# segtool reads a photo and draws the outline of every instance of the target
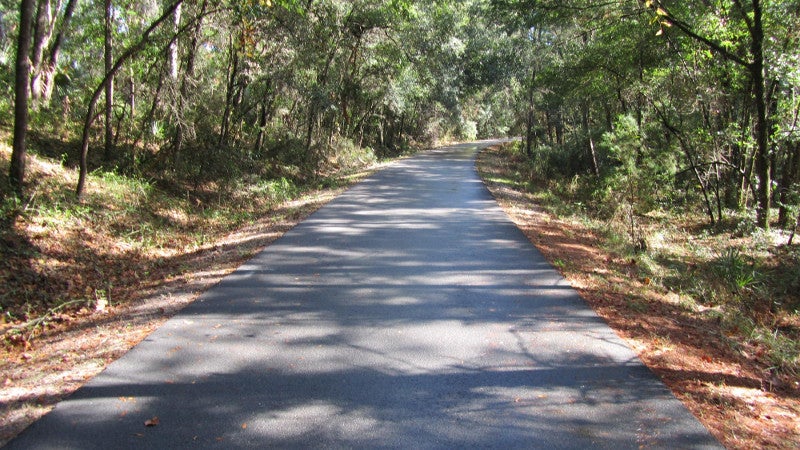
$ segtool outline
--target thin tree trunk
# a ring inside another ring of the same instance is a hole
[[[789,204],[791,201],[791,195],[793,186],[796,181],[800,172],[800,142],[794,142],[791,149],[788,152],[786,164],[785,163],[781,184],[779,217],[778,221],[779,227],[785,229],[789,224],[790,216],[789,218],[790,211]]]
[[[593,174],[598,177],[600,176],[599,166],[597,160],[596,151],[592,135],[590,123],[590,109],[588,103],[584,105],[583,114],[583,127],[586,134],[588,143],[587,144],[591,169]]]
[[[228,139],[230,121],[235,93],[235,84],[238,73],[239,59],[238,50],[232,37],[229,44],[230,48],[230,59],[228,69],[228,80],[226,92],[226,98],[225,107],[222,118],[219,144],[224,144]]]
[[[398,141],[402,147],[403,144],[403,138],[405,130],[406,120],[406,114],[404,111],[401,115],[400,121],[400,125],[398,135]]]
[[[707,212],[711,225],[715,225],[716,221],[713,210],[711,201],[709,197],[707,183],[702,177],[692,155],[687,143],[683,142],[683,139],[679,138],[682,147],[690,164],[691,169],[695,175],[697,181],[701,188],[701,192],[703,196]]]
[[[208,1],[204,0],[200,9],[196,23],[192,32],[190,43],[186,53],[185,68],[183,77],[180,84],[179,92],[177,116],[178,121],[173,142],[174,146],[174,163],[177,168],[181,163],[183,144],[186,136],[187,127],[184,115],[186,106],[185,105],[189,95],[189,88],[193,81],[197,47],[199,42],[202,25],[202,19],[206,13],[207,9]]]
[[[535,138],[535,134],[534,130],[535,124],[534,85],[536,78],[536,71],[532,70],[530,81],[530,85],[528,89],[528,99],[526,119],[525,155],[529,158],[533,158],[533,141]]]
[[[800,225],[800,214],[798,214],[793,228],[789,239],[787,245],[792,245],[796,232],[797,229]]]
[[[740,144],[735,144],[736,156],[736,164],[743,170],[740,170],[741,175],[738,179],[738,189],[736,203],[737,208],[741,209],[745,207],[748,195],[748,181],[751,174],[748,153],[747,149]],[[740,131],[739,142],[746,142],[749,132],[750,114],[750,110],[752,103],[748,101],[743,105],[742,112],[742,116],[739,123]]]
[[[755,122],[753,128],[756,145],[754,159],[756,176],[759,182],[756,201],[757,205],[756,220],[758,226],[767,230],[770,224],[772,188],[770,148],[769,148],[771,136],[774,131],[770,129],[768,113],[769,95],[766,88],[765,75],[763,12],[761,0],[750,0],[751,11],[745,11],[740,2],[733,2],[741,13],[750,35],[750,54],[752,60],[748,61],[717,42],[694,32],[688,24],[677,19],[668,11],[669,7],[661,1],[648,2],[649,7],[657,10],[661,19],[674,26],[688,36],[702,43],[714,52],[744,68],[747,72],[752,83],[752,98],[755,108]]]
[[[104,129],[104,161],[110,161],[113,153],[113,107],[114,85],[114,79],[112,76],[105,86]],[[113,35],[112,31],[113,19],[112,0],[104,0],[104,7],[105,36],[104,45],[104,67],[105,73],[109,73],[113,66]]]
[[[769,146],[769,135],[767,111],[767,104],[764,73],[763,42],[763,29],[762,10],[760,0],[752,0],[753,12],[753,22],[751,50],[753,61],[749,66],[753,85],[753,93],[756,110],[755,134],[756,142],[756,174],[759,180],[757,207],[757,225],[764,229],[769,229],[771,202],[771,170]]]
[[[681,148],[684,152],[690,165],[690,168],[701,188],[701,192],[703,196],[706,209],[711,225],[715,225],[716,221],[711,201],[709,197],[707,184],[700,173],[690,146],[683,137],[680,130],[670,124],[666,116],[657,108],[655,108],[656,113],[658,114],[664,127],[678,139]]]
[[[714,171],[715,181],[713,187],[713,192],[715,199],[715,204],[717,212],[717,217],[720,222],[723,220],[723,201],[721,191],[721,175],[719,165],[715,163],[712,167]]]
[[[564,124],[562,111],[561,107],[558,107],[555,118],[556,120],[555,124],[556,142],[559,147],[564,147]]]
[[[15,114],[13,143],[9,177],[12,185],[18,194],[22,194],[25,175],[26,143],[28,116],[28,103],[30,64],[27,54],[31,44],[31,34],[34,6],[34,0],[22,0],[20,4],[20,16],[15,75]]]
[[[254,146],[253,150],[254,154],[259,154],[263,147],[265,131],[265,128],[267,124],[267,108],[266,104],[262,103],[260,105],[258,119],[258,131],[256,140]]]
[[[170,78],[175,82],[177,82],[179,69],[179,52],[177,39],[174,39],[169,46],[169,58]],[[182,6],[178,5],[173,14],[173,32],[177,33],[180,28],[181,15],[182,11]]]
[[[178,0],[167,8],[166,12],[150,25],[137,43],[127,49],[119,58],[110,71],[106,73],[100,84],[95,90],[88,105],[82,133],[82,144],[80,158],[80,164],[79,177],[76,189],[76,195],[78,199],[82,199],[88,172],[88,158],[89,136],[92,124],[96,118],[95,114],[95,110],[100,97],[104,90],[106,85],[115,75],[126,61],[140,52],[150,41],[152,33],[165,21],[171,16],[173,12],[184,0]]]

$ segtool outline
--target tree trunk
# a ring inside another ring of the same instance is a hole
[[[264,140],[265,130],[267,123],[267,108],[266,104],[262,102],[259,107],[258,122],[257,126],[258,130],[257,137],[253,149],[253,153],[257,155],[260,153],[263,147]]]
[[[791,246],[796,233],[797,228],[800,226],[800,214],[798,214],[797,219],[796,217],[795,223],[790,235],[787,245]]]
[[[564,123],[562,111],[561,107],[559,106],[556,111],[555,122],[556,143],[559,147],[563,148],[565,143],[564,142]]]
[[[115,75],[127,60],[139,53],[150,41],[152,33],[166,20],[171,16],[173,12],[184,0],[176,0],[165,12],[165,13],[153,22],[142,35],[140,40],[127,49],[119,58],[108,73],[106,73],[100,84],[95,90],[89,102],[82,132],[82,143],[80,157],[80,166],[78,182],[76,188],[76,195],[78,199],[82,199],[85,187],[86,179],[88,172],[88,158],[89,136],[92,124],[95,118],[95,110],[100,97],[104,90],[106,85]]]
[[[787,151],[787,160],[784,169],[781,184],[779,217],[778,221],[779,227],[785,229],[789,226],[790,214],[791,212],[789,207],[793,186],[795,184],[800,173],[800,142],[794,142],[789,144],[789,148]]]
[[[738,143],[734,145],[734,156],[733,160],[740,169],[738,177],[738,191],[736,194],[736,206],[739,210],[745,207],[749,193],[748,188],[748,182],[752,173],[749,154],[746,147]],[[742,108],[742,115],[740,119],[739,126],[740,131],[739,142],[746,142],[749,133],[750,115],[750,110],[752,103],[748,101]]]
[[[39,83],[41,102],[48,102],[51,100],[55,82],[55,77],[58,66],[61,48],[65,39],[65,34],[69,26],[77,1],[78,0],[69,0],[66,6],[60,28],[52,45],[48,52],[48,57],[40,70],[40,78]]]
[[[693,151],[691,146],[684,138],[679,129],[672,125],[668,120],[665,114],[657,108],[655,108],[656,112],[660,117],[662,124],[666,130],[677,138],[680,146],[686,157],[692,172],[695,176],[696,181],[700,186],[704,201],[707,215],[712,226],[716,224],[716,220],[714,215],[714,211],[709,197],[707,183],[702,176],[696,163]],[[721,219],[721,212],[718,218]]]
[[[756,174],[759,180],[757,204],[757,225],[764,229],[769,229],[772,189],[770,176],[771,172],[769,141],[769,129],[767,113],[767,104],[764,71],[763,42],[763,24],[760,0],[752,0],[753,10],[753,22],[751,50],[753,61],[749,66],[751,77],[753,81],[753,94],[756,112],[755,132],[756,144]]]
[[[230,57],[228,69],[228,79],[226,93],[226,100],[222,118],[219,144],[224,144],[228,139],[230,122],[235,94],[235,85],[238,74],[239,60],[239,53],[235,42],[232,37],[229,44],[230,48]]]
[[[185,104],[188,98],[190,85],[193,83],[196,53],[199,42],[202,25],[202,19],[206,13],[208,1],[204,0],[199,11],[198,18],[192,32],[189,48],[186,51],[185,68],[183,78],[181,79],[177,109],[177,125],[173,142],[173,159],[175,167],[179,167],[181,164],[183,145],[188,129],[184,118]]]
[[[751,0],[752,12],[745,11],[740,2],[733,2],[741,12],[750,36],[750,55],[753,59],[749,62],[719,43],[693,31],[688,24],[677,19],[668,12],[669,7],[660,1],[647,3],[649,7],[657,10],[659,17],[693,39],[702,43],[714,52],[744,68],[752,81],[752,98],[755,109],[754,137],[756,142],[754,158],[756,176],[758,180],[756,221],[758,226],[764,229],[769,229],[772,191],[770,145],[771,136],[774,131],[770,129],[768,113],[769,95],[766,88],[765,73],[763,14],[761,0]]]
[[[595,176],[599,177],[600,175],[595,146],[592,135],[590,115],[590,108],[588,102],[584,105],[583,112],[583,125],[584,131],[587,137],[587,147],[591,171]]]
[[[10,165],[10,182],[18,194],[22,194],[25,175],[26,143],[28,116],[28,85],[30,70],[30,63],[27,55],[31,44],[31,34],[34,6],[34,0],[22,0],[20,4],[20,16],[15,75],[15,110],[14,131],[12,153]]]
[[[179,56],[177,39],[173,39],[170,44],[168,49],[169,55],[170,78],[176,83],[178,79],[179,65]],[[177,33],[180,28],[182,6],[178,5],[173,14],[173,32]]]
[[[40,71],[43,61],[45,48],[48,44],[52,36],[54,26],[53,13],[53,9],[50,0],[39,0],[38,5],[35,23],[33,31],[33,43],[30,49],[30,96],[36,105],[42,96],[42,79]],[[61,4],[56,6],[57,11]]]
[[[528,110],[526,116],[526,126],[525,149],[525,154],[529,159],[533,157],[533,143],[534,135],[533,131],[534,123],[534,112],[532,106],[529,105]]]
[[[112,76],[105,86],[104,129],[104,161],[110,161],[113,153],[113,108],[114,80]],[[105,36],[104,45],[104,69],[105,73],[110,73],[113,66],[113,37],[112,28],[113,17],[112,0],[104,0],[104,7]]]
[[[533,140],[536,138],[534,129],[535,124],[534,88],[536,77],[536,71],[532,70],[530,81],[530,85],[528,89],[528,100],[526,118],[526,120],[525,154],[529,159],[533,157]]]

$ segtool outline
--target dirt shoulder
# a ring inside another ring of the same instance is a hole
[[[683,306],[677,296],[651,284],[649,279],[638,277],[633,262],[604,251],[600,238],[581,223],[557,218],[545,212],[525,190],[515,188],[512,181],[515,176],[508,158],[498,147],[480,153],[477,164],[486,185],[506,212],[529,239],[565,277],[595,311],[635,350],[646,365],[658,375],[687,407],[728,449],[768,448],[793,449],[800,445],[800,397],[796,386],[775,380],[765,366],[745,351],[735,351],[720,324]]]

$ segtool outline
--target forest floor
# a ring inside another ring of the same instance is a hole
[[[184,223],[160,234],[134,226],[145,207],[145,199],[136,211],[119,211],[120,205],[131,204],[130,194],[119,193],[119,205],[94,205],[92,215],[81,212],[80,205],[61,205],[58,217],[31,197],[25,212],[0,229],[2,296],[26,294],[33,301],[59,292],[67,298],[80,298],[81,302],[38,314],[25,315],[4,310],[0,324],[0,447],[203,292],[369,171],[361,171],[338,180],[333,188],[314,190],[271,205],[255,219],[209,227],[218,214],[208,209],[205,225]],[[754,345],[731,346],[730,330],[701,310],[686,308],[681,299],[643,279],[632,260],[606,249],[600,234],[576,220],[556,217],[539,206],[537,199],[512,181],[514,160],[497,147],[480,154],[478,165],[488,187],[515,222],[555,267],[559,268],[592,307],[637,351],[642,359],[727,448],[795,448],[800,440],[800,386],[793,380],[774,376]],[[54,180],[71,188],[74,176],[57,162],[32,158],[31,179]],[[171,223],[187,221],[178,204],[160,204],[156,216]],[[91,179],[94,189],[113,197],[120,181],[109,177]],[[130,224],[123,232],[108,227],[121,222]],[[0,166],[7,166],[8,151],[0,152]],[[122,183],[125,189],[141,192],[141,186]],[[54,189],[39,181],[40,190]],[[108,215],[107,221],[88,218]],[[201,199],[190,199],[196,207]],[[15,266],[19,273],[9,273]]]
[[[796,449],[800,444],[800,383],[794,374],[778,376],[771,368],[775,365],[764,357],[765,349],[741,336],[709,308],[695,304],[641,274],[640,261],[610,249],[603,234],[580,218],[557,215],[547,209],[526,180],[521,180],[521,159],[506,148],[494,147],[480,153],[477,165],[485,183],[506,212],[529,239],[566,278],[587,302],[639,355],[643,362],[661,378],[673,392],[722,444],[731,449],[773,448],[778,449]],[[789,330],[796,345],[800,334],[796,313],[784,317],[783,330]],[[729,244],[731,236],[723,236],[717,242]]]

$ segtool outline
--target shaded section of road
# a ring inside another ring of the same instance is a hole
[[[346,447],[450,448],[455,447],[580,448],[715,448],[718,444],[544,260],[500,210],[481,183],[473,167],[477,144],[439,149],[396,163],[343,194],[214,287],[11,443],[11,448]],[[145,427],[155,416],[159,425]]]

